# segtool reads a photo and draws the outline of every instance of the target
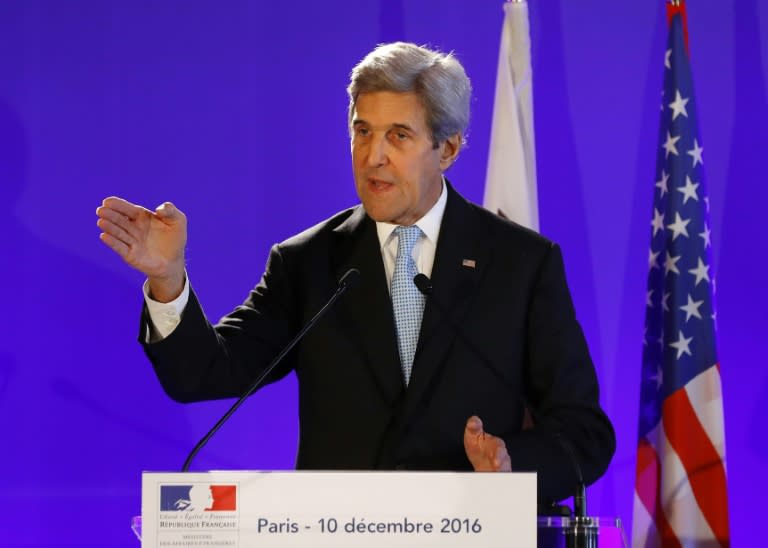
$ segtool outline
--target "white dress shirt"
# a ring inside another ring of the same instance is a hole
[[[181,294],[174,300],[164,304],[150,298],[148,280],[143,284],[143,291],[150,320],[145,341],[150,342],[157,342],[171,334],[181,321],[181,316],[188,302],[190,289],[188,276],[185,275],[185,282]],[[441,224],[447,201],[447,190],[443,179],[440,197],[433,207],[420,219],[415,223],[421,230],[423,234],[413,247],[412,253],[418,272],[431,276]],[[382,222],[375,222],[388,286],[390,291],[398,245],[394,230],[398,225]]]
[[[420,228],[423,234],[413,247],[412,253],[418,272],[431,277],[436,250],[441,224],[447,201],[447,191],[443,182],[440,197],[433,207],[420,219],[413,224]],[[398,238],[393,232],[398,225],[382,222],[376,222],[377,232],[380,244],[380,250],[382,255],[388,287],[391,292],[391,284],[398,247]]]

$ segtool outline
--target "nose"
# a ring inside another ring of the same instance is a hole
[[[378,136],[374,135],[371,139],[368,150],[367,163],[369,167],[380,167],[384,165],[388,162],[388,149],[387,151],[388,144],[385,136],[383,135]]]

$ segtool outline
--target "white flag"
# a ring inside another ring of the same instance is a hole
[[[484,207],[534,230],[539,229],[533,121],[528,7],[526,1],[509,1],[504,4],[505,17],[502,32],[497,75],[494,109],[484,200]]]

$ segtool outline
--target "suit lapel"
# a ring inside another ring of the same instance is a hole
[[[337,240],[332,259],[338,278],[350,268],[358,268],[361,273],[360,286],[350,295],[339,303],[343,318],[365,357],[366,361],[384,396],[391,404],[402,403],[397,422],[403,427],[439,375],[456,336],[454,329],[438,307],[431,303],[431,299],[437,300],[450,315],[453,324],[460,326],[476,295],[476,289],[490,258],[489,247],[483,242],[488,237],[480,232],[471,206],[447,184],[448,199],[442,222],[431,278],[434,287],[433,296],[427,300],[411,379],[403,401],[403,384],[391,300],[388,290],[375,224],[360,207],[343,223],[333,231]]]
[[[437,378],[456,336],[455,330],[444,316],[445,311],[449,314],[454,325],[460,326],[476,294],[476,289],[490,256],[489,250],[475,222],[473,208],[448,185],[448,200],[442,221],[432,274],[433,295],[427,299],[411,380],[406,393],[402,419],[407,420]],[[434,305],[433,300],[437,301],[444,310]]]
[[[360,285],[340,302],[343,321],[348,322],[348,328],[354,335],[352,339],[360,344],[360,348],[386,400],[393,404],[401,397],[404,388],[400,366],[393,313],[375,224],[360,205],[347,220],[333,231],[337,240],[332,258],[338,278],[350,268],[357,268],[361,273]]]

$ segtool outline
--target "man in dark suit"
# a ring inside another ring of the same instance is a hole
[[[410,44],[396,43],[378,47],[357,65],[351,75],[349,121],[355,184],[362,203],[274,247],[262,279],[245,302],[214,327],[208,322],[184,272],[186,217],[169,202],[152,212],[118,198],[107,198],[97,212],[103,241],[148,277],[142,341],[166,392],[183,402],[238,396],[334,291],[341,275],[353,266],[361,272],[361,284],[349,292],[270,376],[272,382],[295,370],[299,382],[300,434],[297,467],[307,469],[410,469],[419,470],[538,471],[540,500],[559,500],[571,494],[576,482],[570,449],[589,484],[604,472],[615,448],[614,432],[599,404],[595,372],[570,299],[559,249],[546,239],[463,200],[442,176],[459,154],[469,117],[470,83],[456,58]],[[430,277],[434,288],[429,300],[416,289],[412,279],[417,272]],[[534,423],[523,429],[526,407]]]

